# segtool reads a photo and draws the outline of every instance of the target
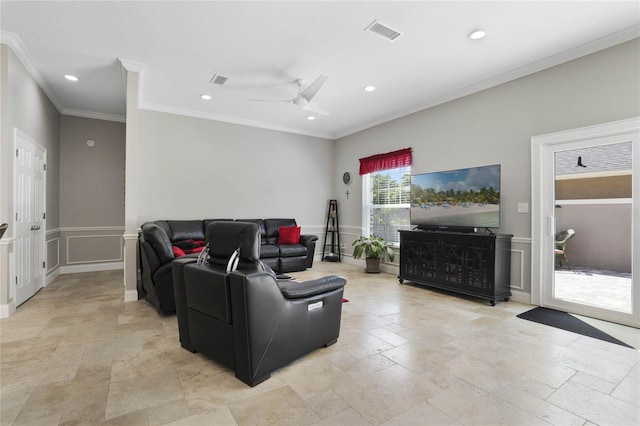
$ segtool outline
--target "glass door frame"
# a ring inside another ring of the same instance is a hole
[[[531,304],[552,308],[640,328],[640,255],[640,179],[640,117],[636,118],[532,137],[531,142],[532,188],[532,249]],[[554,287],[555,262],[554,258],[555,214],[555,152],[578,148],[629,141],[632,143],[632,248],[632,292],[632,310],[630,314],[553,298]]]

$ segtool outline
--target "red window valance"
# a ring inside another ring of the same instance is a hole
[[[381,154],[377,154],[372,156],[360,159],[360,169],[359,174],[362,175],[379,171],[409,166],[412,164],[412,148],[406,148],[399,150]]]

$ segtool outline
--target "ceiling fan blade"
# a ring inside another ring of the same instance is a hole
[[[316,104],[309,102],[303,108],[303,109],[323,115],[329,115],[329,112],[328,112],[320,107]]]
[[[309,102],[316,94],[329,77],[320,75],[315,81],[301,92],[300,95],[301,96]]]

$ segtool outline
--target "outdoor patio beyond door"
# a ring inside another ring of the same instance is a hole
[[[630,314],[632,313],[632,142],[624,142],[583,147],[555,152],[555,267],[553,294],[554,299]]]

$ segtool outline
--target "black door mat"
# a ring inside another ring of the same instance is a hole
[[[586,336],[634,349],[633,347],[581,320],[568,313],[542,307],[537,307],[533,309],[516,316],[519,318],[554,327]]]

